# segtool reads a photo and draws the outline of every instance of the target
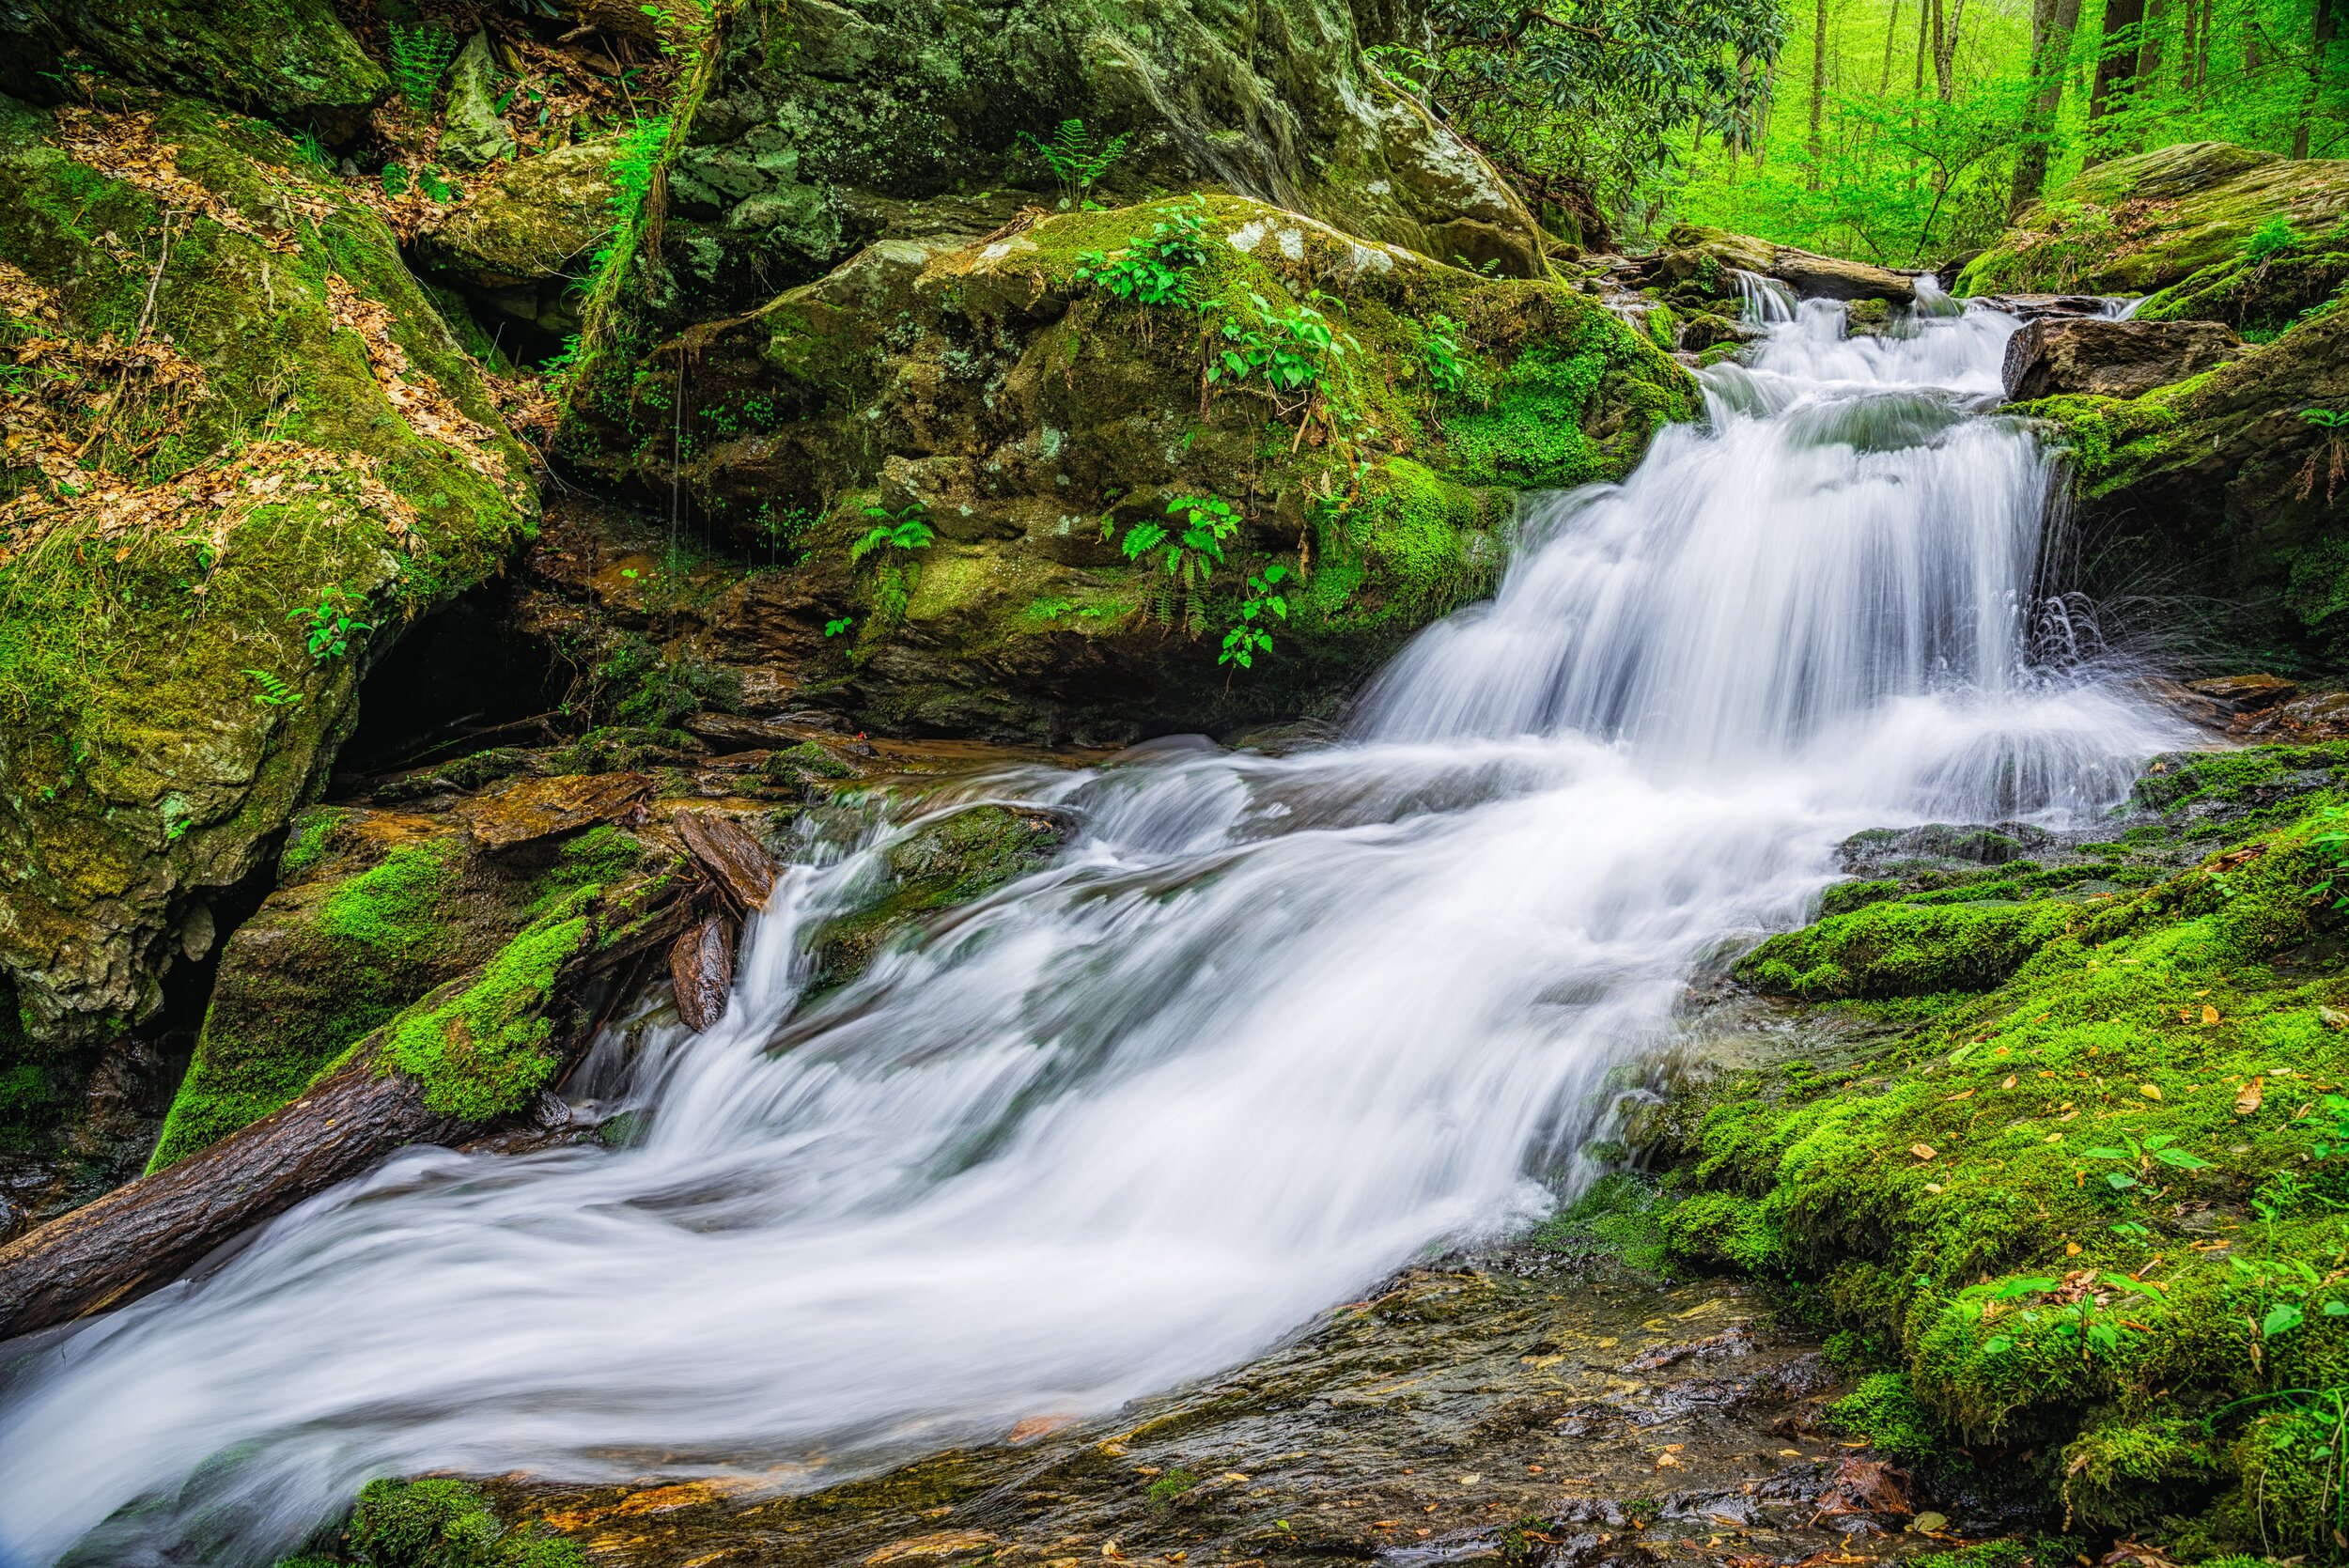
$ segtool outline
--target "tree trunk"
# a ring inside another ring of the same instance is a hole
[[[2309,80],[2294,137],[2292,158],[2304,160],[2310,156],[2310,139],[2330,48],[2337,37],[2339,0],[2314,0]]]
[[[1890,75],[1894,56],[1902,0],[1892,0],[1889,17],[1878,97],[1889,96]]]
[[[2168,9],[2167,0],[2148,0],[2145,19],[2135,60],[2135,76],[2140,83],[2153,84],[2158,74],[2162,60],[2165,25]]]
[[[2026,134],[2015,162],[2010,198],[2010,215],[2015,214],[2041,196],[2045,184],[2052,137],[2062,101],[2073,33],[2077,23],[2079,0],[2033,0],[2031,73],[2037,88],[2027,116]]]
[[[1811,164],[1806,183],[1808,189],[1818,190],[1821,183],[1820,166],[1823,159],[1823,116],[1827,79],[1827,57],[1828,0],[1815,0],[1813,46],[1807,145]]]
[[[2097,68],[2093,82],[2089,117],[2092,128],[2120,107],[2135,79],[2138,41],[2135,31],[2141,26],[2145,0],[2106,0]],[[2103,148],[2092,146],[2089,163],[2102,162],[2108,154]]]
[[[1932,51],[1938,98],[1945,103],[1954,101],[1954,61],[1966,0],[1952,0],[1945,12],[1945,0],[1929,0],[1932,33]]]
[[[2197,69],[2199,50],[2201,7],[2198,0],[2186,0],[2181,14],[2180,81],[2183,89],[2190,93],[2199,86]]]

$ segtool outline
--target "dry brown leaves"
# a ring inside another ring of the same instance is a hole
[[[493,434],[457,407],[429,376],[414,368],[392,335],[393,318],[389,306],[358,293],[341,277],[329,275],[330,309],[337,325],[357,334],[365,345],[370,369],[388,400],[416,433],[452,448],[470,468],[503,484],[507,478],[505,462],[495,449]]]
[[[34,279],[10,263],[0,259],[0,312],[21,322],[39,324],[54,324],[61,316],[61,300],[54,290]]]
[[[187,543],[204,543],[218,556],[240,523],[258,507],[315,497],[325,523],[354,522],[370,514],[397,539],[412,542],[417,520],[412,507],[379,479],[375,458],[362,454],[344,454],[289,441],[264,441],[160,484],[140,485],[121,475],[77,470],[71,479],[46,491],[25,492],[0,505],[0,565],[6,565],[70,525],[79,543],[113,544],[112,558],[119,562],[142,537],[167,537]]]
[[[202,368],[168,343],[156,338],[122,345],[106,334],[93,342],[41,334],[16,346],[8,396],[0,400],[0,462],[10,468],[36,468],[53,489],[78,490],[91,482],[84,464],[100,469],[141,460],[179,427],[189,404],[210,396]],[[42,286],[9,268],[14,276],[0,275],[0,299],[19,291],[17,285],[47,294]],[[54,308],[39,320],[54,321]]]
[[[1847,1457],[1840,1460],[1832,1480],[1820,1496],[1814,1518],[1848,1514],[1907,1515],[1913,1511],[1905,1490],[1908,1477],[1885,1461]]]
[[[109,114],[83,105],[62,105],[55,112],[59,126],[59,145],[72,158],[150,196],[166,209],[208,217],[224,227],[247,236],[280,254],[295,254],[300,248],[290,229],[262,230],[226,199],[178,171],[174,160],[179,147],[157,140],[155,114],[144,110]]]

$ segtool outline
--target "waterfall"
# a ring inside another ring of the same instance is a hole
[[[1751,365],[1704,371],[1705,421],[1665,432],[1629,479],[1533,503],[1499,596],[1427,631],[1379,679],[1342,744],[1277,758],[1164,742],[1087,771],[1010,770],[988,783],[998,798],[1051,803],[1080,825],[1058,860],[802,1007],[804,933],[852,901],[899,825],[848,852],[811,850],[753,928],[728,1014],[702,1036],[654,1029],[624,1088],[647,1119],[639,1143],[497,1158],[420,1149],[284,1217],[211,1275],[24,1348],[0,1398],[0,1559],[156,1564],[191,1540],[221,1562],[266,1562],[373,1476],[437,1469],[615,1481],[660,1473],[804,1488],[1054,1415],[1085,1415],[1243,1359],[1430,1248],[1521,1225],[1588,1174],[1575,1151],[1607,1114],[1607,1069],[1671,1040],[1688,973],[1726,945],[1799,922],[1855,830],[1930,820],[2065,819],[2117,800],[2139,759],[2178,737],[2095,668],[2034,668],[2027,660],[2037,537],[2051,470],[2024,427],[1987,414],[2011,320],[1973,308],[1879,338],[1845,338],[1840,307],[1810,302],[1777,314]]]

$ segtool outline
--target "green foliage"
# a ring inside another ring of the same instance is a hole
[[[459,52],[459,39],[447,27],[432,23],[407,23],[394,22],[386,23],[390,52],[389,75],[412,116],[418,121],[429,120],[439,83]]]
[[[431,1478],[409,1482],[381,1479],[364,1487],[348,1528],[330,1547],[281,1561],[277,1568],[330,1568],[346,1563],[357,1568],[584,1568],[586,1558],[575,1545],[522,1527],[506,1529],[484,1494],[469,1483]]]
[[[1204,591],[1216,569],[1224,563],[1224,544],[1238,531],[1242,519],[1227,501],[1212,495],[1177,497],[1167,504],[1167,516],[1180,520],[1174,527],[1150,520],[1130,526],[1119,545],[1126,558],[1154,574],[1158,581],[1152,601],[1156,617],[1164,625],[1182,624],[1194,634],[1205,627]]]
[[[1080,117],[1061,120],[1049,142],[1022,130],[1019,134],[1050,171],[1060,189],[1063,208],[1078,205],[1086,199],[1103,174],[1122,157],[1129,142],[1128,134],[1122,132],[1104,141]]]
[[[1277,562],[1247,579],[1246,593],[1238,611],[1238,618],[1225,633],[1219,658],[1219,664],[1236,663],[1242,668],[1252,668],[1254,657],[1271,652],[1273,644],[1269,629],[1263,622],[1268,617],[1286,621],[1289,610],[1285,598],[1275,590],[1287,575],[1286,566]]]
[[[1275,395],[1313,394],[1325,387],[1334,370],[1361,348],[1357,338],[1337,329],[1311,302],[1276,307],[1262,295],[1252,291],[1249,297],[1255,319],[1252,326],[1226,318],[1221,330],[1225,344],[1214,356],[1206,373],[1208,383],[1237,385],[1258,380]]]
[[[1193,212],[1175,211],[1155,223],[1148,237],[1129,237],[1125,248],[1115,252],[1094,250],[1081,253],[1073,278],[1080,283],[1089,283],[1121,300],[1145,305],[1190,306],[1194,302],[1192,292],[1198,271],[1206,262],[1206,237],[1202,218]]]
[[[902,511],[894,513],[878,504],[864,507],[864,514],[877,520],[850,547],[850,562],[859,562],[875,550],[909,551],[927,548],[935,542],[935,533],[926,519],[926,508],[919,501],[909,504]]]
[[[2254,262],[2261,262],[2297,247],[2299,239],[2290,220],[2281,214],[2273,216],[2251,235],[2245,244],[2245,258]]]
[[[1447,315],[1438,314],[1427,323],[1422,338],[1420,353],[1421,369],[1432,389],[1441,395],[1456,394],[1469,383],[1470,362],[1459,324]]]
[[[258,669],[248,669],[241,672],[252,679],[258,689],[253,699],[257,706],[265,708],[291,708],[303,701],[303,694],[294,691],[282,679],[270,672]]]
[[[288,619],[303,624],[306,649],[314,660],[324,664],[346,654],[351,635],[374,629],[372,624],[355,620],[349,612],[348,598],[342,589],[331,588],[321,593],[319,604],[289,613]]]

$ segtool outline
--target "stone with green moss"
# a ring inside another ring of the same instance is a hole
[[[880,880],[852,910],[825,922],[808,939],[816,957],[814,985],[835,986],[856,977],[880,950],[918,931],[927,917],[973,900],[1048,863],[1066,839],[1066,825],[1053,814],[1031,808],[981,804],[956,810],[925,824],[887,851]]]
[[[360,131],[370,108],[389,91],[386,75],[350,36],[327,0],[45,0],[32,14],[46,17],[50,28],[24,20],[23,7],[0,12],[0,50],[31,54],[62,38],[118,76],[137,83],[195,95],[296,126],[316,126],[337,138]],[[54,85],[28,73],[25,80],[7,82],[9,90],[23,92]]]
[[[0,899],[0,969],[11,976],[34,1038],[60,1046],[104,1036],[152,1013],[170,965],[200,956],[210,904],[266,862],[289,815],[316,791],[349,724],[359,676],[412,618],[496,570],[536,514],[530,462],[503,427],[489,386],[408,271],[391,232],[272,127],[190,101],[129,92],[118,109],[45,111],[0,100],[0,258],[21,277],[0,332],[11,353],[34,337],[51,341],[48,415],[62,440],[82,446],[83,481],[11,467],[0,479],[12,520],[0,565],[9,613],[0,625],[0,852],[10,871]],[[169,349],[179,377],[106,407],[77,387],[89,359],[141,334]],[[180,186],[101,169],[108,137],[171,146]],[[323,604],[362,624],[342,658],[308,649],[309,612]]]
[[[749,540],[777,509],[809,520],[797,537],[809,558],[754,602],[759,622],[730,657],[796,661],[876,726],[906,733],[1118,741],[1158,727],[1233,726],[1326,709],[1420,628],[1494,582],[1520,492],[1620,477],[1661,425],[1694,414],[1694,382],[1668,354],[1566,285],[1483,277],[1241,197],[1202,196],[1050,218],[987,243],[885,241],[749,314],[692,329],[631,365],[612,359],[583,385],[563,444],[575,460],[633,486],[670,485],[663,433],[678,423],[677,349],[689,364],[680,478],[708,516]],[[1125,555],[1122,543],[1192,496],[1221,497],[1245,518],[1202,593],[1175,592]],[[1209,355],[1285,334],[1311,309],[1341,334],[1310,396],[1245,376],[1202,386]],[[1171,231],[1198,245],[1178,304],[1136,304],[1101,288],[1088,257],[1112,257]],[[1287,616],[1270,621],[1274,650],[1244,671],[1218,660],[1251,579],[1277,566]],[[1422,359],[1427,326],[1439,315],[1455,322],[1470,360],[1458,386],[1433,386]],[[923,520],[929,541],[850,557],[878,510]]]
[[[580,1547],[526,1525],[506,1526],[487,1496],[476,1486],[453,1479],[428,1478],[412,1481],[377,1480],[363,1488],[348,1526],[328,1532],[301,1557],[282,1560],[277,1568],[334,1568],[345,1563],[373,1568],[583,1568],[586,1559]]]
[[[2138,314],[2147,320],[2213,318],[2248,329],[2279,330],[2349,280],[2349,224],[2341,216],[2349,193],[2349,160],[2291,160],[2217,142],[2176,145],[2099,164],[2056,191],[1966,268],[1954,290],[1961,295],[2027,292],[2078,292],[2151,295]]]

